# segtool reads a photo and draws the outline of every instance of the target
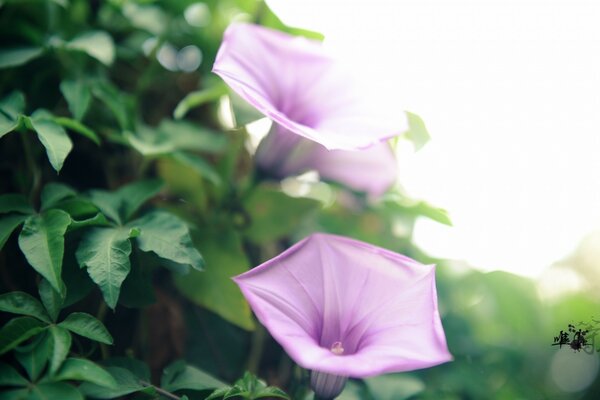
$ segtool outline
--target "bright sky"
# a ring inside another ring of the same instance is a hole
[[[451,229],[428,221],[419,221],[414,240],[429,253],[441,257],[463,259],[484,270],[501,269],[532,276],[573,250],[584,235],[600,226],[600,2],[573,0],[482,0],[444,1],[430,0],[404,1],[268,0],[271,7],[288,24],[325,33],[327,46],[349,60],[371,77],[373,85],[381,89],[382,98],[421,115],[434,139],[420,152],[403,151],[400,163],[402,184],[412,195],[448,209],[455,224]]]

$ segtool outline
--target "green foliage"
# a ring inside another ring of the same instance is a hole
[[[243,377],[235,382],[233,386],[217,389],[205,400],[218,399],[226,399],[238,397],[250,400],[264,398],[276,398],[289,399],[288,395],[280,389],[272,386],[267,386],[265,382],[259,379],[255,376],[247,372]]]

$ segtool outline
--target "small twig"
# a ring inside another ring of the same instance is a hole
[[[154,385],[146,381],[140,379],[139,383],[146,387],[152,387],[155,391],[164,396],[171,399],[176,400],[180,400],[182,399],[178,396],[161,388]]]

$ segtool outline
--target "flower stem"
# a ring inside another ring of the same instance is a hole
[[[260,364],[262,357],[263,350],[266,337],[266,333],[265,329],[261,324],[257,324],[254,332],[251,339],[251,346],[247,364],[247,370],[253,374],[257,374]]]

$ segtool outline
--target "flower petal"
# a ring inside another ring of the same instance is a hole
[[[388,138],[403,133],[407,128],[406,114],[397,112],[391,113],[383,110],[382,105],[370,98],[357,86],[349,73],[337,62],[326,53],[319,42],[293,36],[251,24],[233,23],[226,31],[212,71],[221,76],[230,87],[243,98],[282,127],[296,134],[319,143],[329,149],[353,149],[366,148]]]
[[[404,256],[364,243],[334,235],[314,234],[272,259],[250,271],[234,278],[260,321],[298,364],[306,368],[342,376],[365,377],[387,372],[398,372],[433,366],[450,360],[437,306],[434,267],[420,264]],[[343,355],[337,355],[329,349],[339,341],[344,349]]]

